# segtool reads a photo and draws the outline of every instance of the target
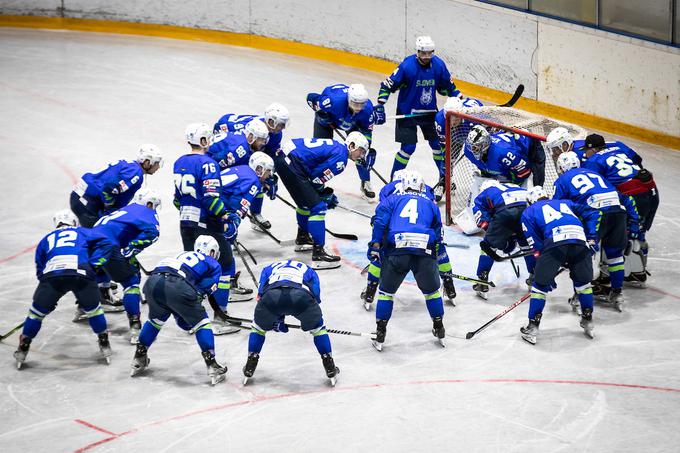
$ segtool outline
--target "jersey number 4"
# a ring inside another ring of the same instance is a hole
[[[410,224],[416,224],[418,217],[418,206],[417,199],[410,199],[402,209],[399,215],[402,218],[408,218]]]

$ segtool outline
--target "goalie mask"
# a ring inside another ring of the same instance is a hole
[[[466,139],[466,144],[470,149],[474,157],[479,160],[484,160],[490,144],[490,135],[484,127],[480,125],[475,125],[470,131]]]

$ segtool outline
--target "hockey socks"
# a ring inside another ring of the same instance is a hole
[[[231,276],[224,274],[220,276],[217,289],[212,293],[215,299],[220,308],[224,311],[227,309],[231,287]]]
[[[481,276],[483,271],[489,273],[492,267],[494,262],[492,258],[485,254],[480,254],[477,269],[477,276]]]
[[[85,311],[85,315],[87,316],[89,325],[95,334],[99,334],[105,332],[107,329],[107,322],[102,307],[98,304],[93,310],[89,311]]]
[[[331,348],[331,344],[329,336],[324,326],[319,328],[312,331],[313,339],[316,348],[320,355],[329,354],[332,352]]]
[[[308,223],[310,212],[311,211],[303,209],[297,208],[296,209],[296,215],[297,223],[300,229],[305,232],[308,232]]]
[[[438,170],[440,179],[445,177],[445,148],[440,145],[438,137],[437,139],[428,142],[432,150],[432,156]]]
[[[390,175],[390,179],[393,179],[394,173],[400,170],[405,169],[409,161],[411,156],[416,148],[416,144],[402,144],[400,150],[395,155],[395,157]]]
[[[391,318],[393,307],[393,294],[388,294],[380,290],[379,292],[377,305],[376,306],[376,319],[381,320],[388,320]]]
[[[264,197],[264,193],[260,192],[253,199],[250,206],[250,213],[254,215],[261,214],[262,210],[263,203]]]
[[[255,352],[259,354],[261,351],[265,341],[265,332],[261,330],[253,324],[252,330],[249,336],[248,347],[248,352],[251,353]]]
[[[442,317],[444,313],[443,303],[440,291],[438,289],[436,292],[429,294],[424,295],[426,300],[426,305],[431,318]]]
[[[606,262],[608,266],[608,271],[610,278],[612,288],[622,288],[623,284],[625,269],[622,251],[617,249],[611,249],[607,247],[604,251],[607,257]]]
[[[379,282],[381,269],[380,264],[379,262],[373,261],[369,263],[368,270],[367,281],[370,282],[375,282],[375,283]]]
[[[546,293],[539,290],[535,288],[532,288],[531,293],[529,312],[528,319],[535,319],[537,315],[541,315],[543,311],[545,305],[546,299]]]
[[[122,301],[126,311],[129,316],[140,316],[140,308],[141,296],[140,289],[138,285],[133,285],[125,288]]]
[[[195,333],[196,340],[202,352],[203,351],[214,351],[215,348],[214,337],[210,323],[206,323],[198,329]]]
[[[141,330],[138,341],[139,341],[139,344],[143,345],[148,348],[152,345],[161,329],[164,323],[164,322],[160,320],[155,319],[153,320],[147,320],[144,324]]]
[[[593,306],[593,293],[592,288],[590,283],[579,285],[575,282],[574,288],[578,296],[579,301],[582,311],[587,308],[592,312]]]

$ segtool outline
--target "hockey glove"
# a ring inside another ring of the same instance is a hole
[[[289,329],[288,327],[285,323],[285,318],[286,317],[282,316],[274,323],[273,329],[275,332],[286,333],[290,330]]]
[[[308,104],[314,111],[318,111],[319,107],[318,106],[318,98],[321,96],[317,93],[308,93],[306,100]]]
[[[374,148],[370,148],[364,157],[357,160],[357,164],[363,166],[369,171],[372,169],[375,163],[376,159],[377,152]]]
[[[124,258],[129,260],[142,251],[140,249],[133,247],[128,246],[121,250],[121,253]]]
[[[328,194],[330,195],[323,195],[321,196],[321,200],[327,205],[327,209],[334,209],[339,203],[339,201],[336,195],[332,193]]]
[[[502,258],[498,255],[496,251],[487,241],[483,240],[480,243],[480,249],[488,256],[492,259],[497,262],[502,261]]]
[[[378,244],[369,242],[368,246],[367,255],[366,255],[369,261],[373,263],[381,263],[380,247]]]
[[[386,121],[386,116],[385,109],[383,104],[377,103],[379,104],[374,105],[373,116],[375,125],[381,125],[385,123]]]
[[[224,235],[227,240],[231,240],[235,239],[238,232],[238,228],[240,224],[241,220],[240,216],[236,213],[232,212],[224,216],[223,219],[225,221],[224,226]]]
[[[265,193],[271,200],[275,200],[278,189],[278,175],[273,175],[265,181],[266,190]]]

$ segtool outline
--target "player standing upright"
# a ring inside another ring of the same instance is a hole
[[[422,176],[416,172],[410,172],[403,177],[401,184],[403,192],[395,192],[377,206],[372,235],[366,256],[372,261],[383,260],[380,278],[378,302],[376,308],[377,335],[372,345],[380,351],[385,340],[388,323],[392,314],[394,296],[408,272],[412,272],[419,288],[424,295],[428,311],[433,322],[432,334],[445,346],[445,330],[442,320],[444,312],[440,288],[440,280],[437,263],[436,252],[442,238],[442,228],[440,212],[436,205],[427,197]]]
[[[349,86],[342,84],[325,87],[321,94],[311,93],[307,94],[307,103],[315,112],[313,134],[314,138],[332,139],[334,130],[342,130],[346,134],[357,131],[364,135],[370,147],[372,140],[372,135],[374,123],[374,110],[372,102],[368,98],[368,93],[363,84],[353,84]],[[370,201],[376,197],[370,183],[370,171],[375,162],[376,156],[376,151],[370,148],[366,156],[365,162],[361,164],[357,163],[356,167],[361,181],[360,189],[363,197]]]
[[[433,158],[439,170],[439,181],[435,187],[435,195],[439,201],[444,193],[445,162],[435,127],[434,118],[437,111],[436,93],[451,97],[463,97],[452,81],[451,75],[443,60],[434,55],[435,47],[434,41],[428,36],[419,36],[416,40],[416,54],[406,57],[392,73],[381,84],[375,108],[376,117],[385,118],[384,106],[391,93],[399,91],[396,114],[408,117],[396,120],[395,141],[401,144],[401,149],[396,153],[390,177],[397,171],[406,167],[418,143],[417,128],[419,127],[432,150]]]

